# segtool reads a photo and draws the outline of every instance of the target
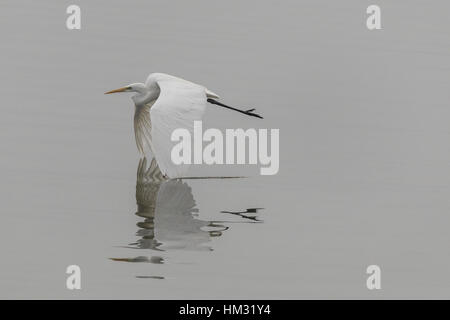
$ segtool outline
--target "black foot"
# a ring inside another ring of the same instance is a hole
[[[252,108],[254,109],[245,110],[245,112],[243,112],[247,115],[252,116],[262,119],[263,119],[263,117],[255,113],[252,112],[256,109]]]

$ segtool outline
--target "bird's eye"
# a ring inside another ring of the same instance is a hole
[[[126,87],[127,90],[131,90],[132,88],[133,87],[130,86]]]

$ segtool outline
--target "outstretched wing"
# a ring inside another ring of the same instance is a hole
[[[146,152],[150,151],[153,153],[151,142],[151,129],[152,127],[150,115],[150,109],[156,100],[145,104],[139,105],[135,105],[134,124],[134,128],[136,143],[138,149],[141,154],[145,156]]]
[[[171,150],[178,142],[171,141],[172,132],[176,129],[183,128],[190,132],[192,138],[193,134],[194,121],[202,119],[206,106],[206,91],[205,87],[174,77],[165,77],[161,76],[155,80],[160,90],[160,94],[156,101],[150,109],[151,127],[151,148],[157,161],[159,167],[164,174],[171,178],[184,177],[189,166],[190,165],[184,164],[177,165],[172,162],[171,155]]]

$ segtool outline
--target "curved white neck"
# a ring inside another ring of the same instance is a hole
[[[157,97],[152,97],[154,96],[153,91],[148,88],[144,86],[136,88],[135,89],[136,94],[132,96],[132,99],[136,105],[146,104],[147,103],[155,99]]]

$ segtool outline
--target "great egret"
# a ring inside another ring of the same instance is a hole
[[[143,157],[149,150],[155,158],[160,169],[165,177],[173,178],[182,177],[186,172],[189,165],[175,165],[171,160],[171,151],[169,147],[172,132],[176,129],[183,128],[189,130],[192,134],[194,121],[201,120],[205,110],[207,102],[254,117],[263,118],[259,115],[252,112],[256,109],[240,110],[218,102],[219,96],[205,87],[177,77],[161,73],[151,73],[145,83],[133,83],[121,88],[104,93],[133,92],[137,93],[132,98],[135,104],[134,127],[136,143],[139,151]]]

